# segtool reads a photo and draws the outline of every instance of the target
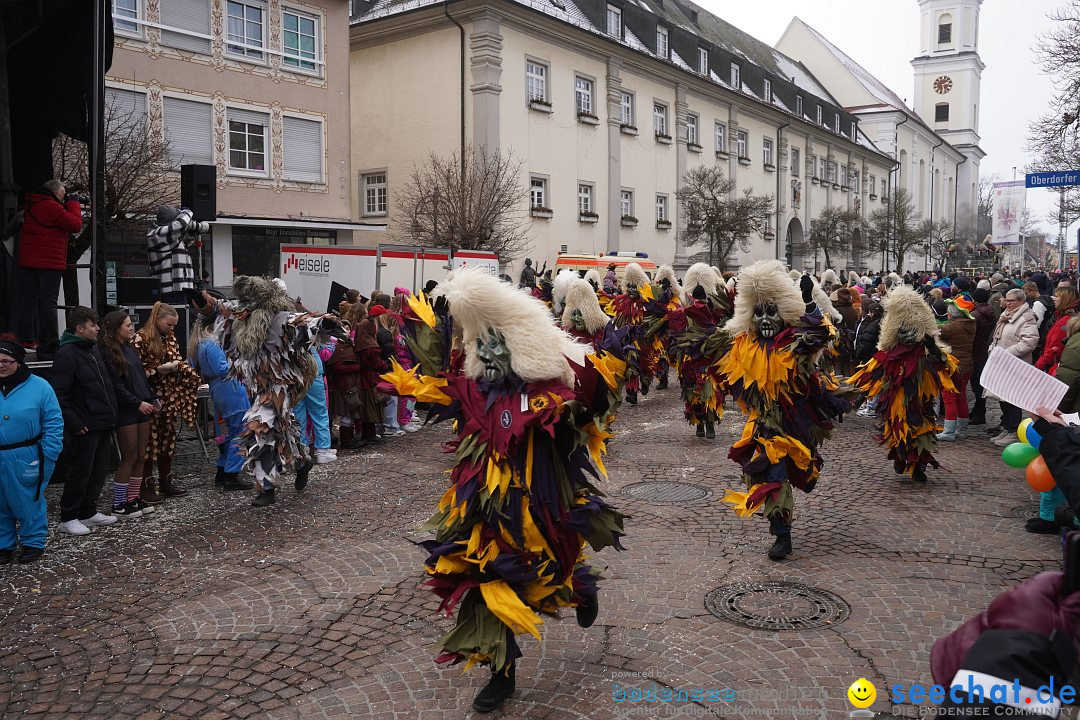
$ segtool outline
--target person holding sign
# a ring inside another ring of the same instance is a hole
[[[1032,357],[1039,340],[1038,323],[1035,313],[1027,303],[1024,291],[1020,289],[1011,289],[1005,294],[1002,302],[1005,308],[996,325],[990,347],[991,351],[998,347],[1028,364],[1032,364]],[[1001,422],[1002,432],[992,439],[993,444],[1003,447],[1019,440],[1016,431],[1021,419],[1021,408],[999,399],[1002,418]]]

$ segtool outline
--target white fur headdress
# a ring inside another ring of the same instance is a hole
[[[563,307],[567,291],[571,283],[579,278],[577,271],[567,268],[560,270],[553,283],[552,296],[552,310],[556,317],[560,317]]]
[[[899,285],[890,290],[882,303],[885,313],[881,325],[878,346],[878,350],[890,350],[896,345],[898,332],[903,327],[918,328],[920,341],[927,336],[939,338],[940,330],[932,311],[921,295],[910,287]],[[938,344],[946,352],[950,352],[949,348],[938,340]]]
[[[725,286],[729,292],[736,290],[737,286],[736,277],[732,276],[726,281]]]
[[[777,307],[780,315],[787,324],[793,325],[799,322],[806,310],[800,291],[793,283],[781,262],[776,260],[759,260],[738,273],[736,298],[733,317],[725,324],[725,329],[734,334],[748,332],[752,326],[753,310],[756,305],[772,301]]]
[[[626,265],[624,273],[623,282],[624,289],[633,283],[639,289],[649,284],[648,277],[642,268],[638,263],[632,262]]]
[[[561,320],[563,328],[571,328],[571,316],[574,310],[579,311],[585,323],[586,329],[590,334],[595,334],[604,328],[610,319],[600,307],[597,295],[591,286],[584,280],[579,279],[571,283],[567,292]]]
[[[692,302],[692,293],[700,284],[709,295],[716,295],[718,285],[721,281],[713,271],[711,267],[704,263],[695,263],[688,268],[683,278],[684,302],[688,303]]]
[[[579,363],[584,360],[584,349],[556,325],[546,305],[541,301],[499,280],[482,269],[466,267],[452,272],[438,285],[436,293],[445,296],[452,317],[462,332],[463,346],[466,353],[465,372],[469,377],[478,378],[483,375],[483,365],[475,356],[476,341],[494,329],[504,337],[511,354],[511,368],[523,381],[530,382],[558,379],[570,387],[574,383],[574,374],[566,358]]]
[[[860,284],[860,278],[857,272],[853,271],[849,271],[848,276],[848,282],[849,286],[854,285]]]
[[[803,274],[800,270],[790,269],[787,273],[789,277],[797,282],[800,280]]]
[[[714,265],[715,266],[711,266],[711,268],[716,275],[716,276],[722,280],[723,280],[723,274],[720,269],[716,266]]]
[[[821,284],[830,283],[836,285],[840,283],[839,278],[837,274],[834,270],[830,269],[826,269],[821,276]]]
[[[584,278],[586,282],[595,283],[595,288],[601,289],[603,286],[601,275],[597,269],[594,268],[587,271]]]
[[[671,288],[677,298],[682,295],[682,288],[676,277],[675,271],[671,265],[664,264],[659,266],[655,275],[653,282],[659,286],[662,280],[666,278],[670,282]]]
[[[824,291],[820,284],[810,275],[813,285],[812,296],[814,301],[823,314],[829,317],[834,323],[838,323],[843,320],[843,316],[834,307],[830,298]],[[798,282],[796,282],[796,287],[798,290]]]

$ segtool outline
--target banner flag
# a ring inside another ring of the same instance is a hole
[[[996,182],[993,186],[993,226],[992,230],[993,238],[992,242],[996,245],[1017,245],[1020,241],[1020,231],[1022,218],[1026,205],[1026,194],[1025,181]]]

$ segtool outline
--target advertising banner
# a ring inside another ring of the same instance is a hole
[[[1025,181],[1012,181],[993,184],[993,243],[998,246],[1005,245],[1017,245],[1020,241],[1020,231],[1022,218],[1026,205],[1026,194]]]

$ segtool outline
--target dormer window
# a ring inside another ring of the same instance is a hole
[[[823,125],[823,108],[819,103],[816,108],[816,121],[818,125]]]
[[[952,41],[951,37],[952,35],[952,26],[951,22],[944,22],[939,24],[938,29],[938,44],[950,44]]]
[[[732,62],[730,69],[730,83],[731,87],[737,90],[741,89],[741,68],[739,64]]]
[[[800,95],[796,95],[796,106],[795,113],[797,117],[802,118],[803,116],[803,97]]]
[[[838,134],[840,133],[840,117],[838,113],[834,118],[834,132]]]
[[[608,4],[607,7],[607,32],[610,36],[622,39],[621,8]]]
[[[706,75],[709,73],[709,57],[708,50],[704,48],[698,48],[698,59],[699,73]]]
[[[656,54],[665,59],[669,58],[669,34],[667,28],[658,25],[657,30]]]
[[[770,79],[764,79],[764,90],[763,99],[767,102],[771,103],[773,98],[772,93],[772,88]]]

